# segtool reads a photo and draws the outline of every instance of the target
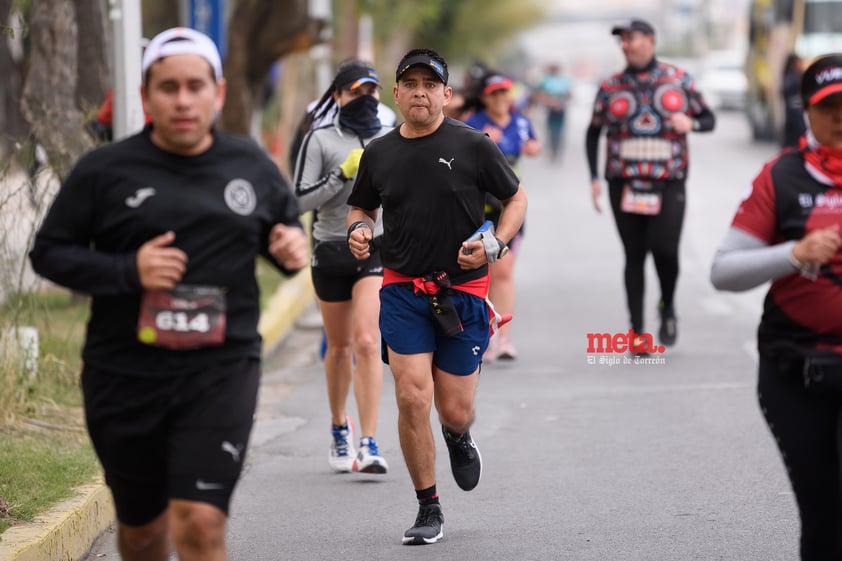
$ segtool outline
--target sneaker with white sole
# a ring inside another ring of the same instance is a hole
[[[443,537],[443,521],[444,519],[440,504],[430,504],[428,505],[420,505],[418,514],[414,525],[404,533],[402,543],[406,545],[418,545],[433,544]]]
[[[359,449],[353,467],[355,471],[363,473],[380,474],[384,474],[388,472],[388,465],[384,458],[380,455],[376,440],[372,437],[363,437],[360,441]]]
[[[335,472],[342,473],[347,473],[353,471],[356,453],[353,444],[353,436],[354,430],[353,423],[350,418],[346,418],[346,424],[341,427],[332,427],[331,431],[332,437],[329,452],[329,465]]]
[[[457,484],[463,491],[469,491],[475,488],[480,481],[482,469],[482,462],[480,453],[469,431],[455,435],[442,426],[442,430],[449,454],[452,473]]]

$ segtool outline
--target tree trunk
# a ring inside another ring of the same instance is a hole
[[[26,133],[26,125],[20,110],[21,83],[20,62],[16,61],[9,46],[9,40],[21,41],[22,28],[18,26],[16,21],[11,20],[11,8],[12,0],[0,0],[0,23],[14,29],[15,36],[11,38],[4,35],[0,38],[0,76],[4,77],[0,82],[0,131],[4,131],[0,138],[0,159],[4,159],[13,152],[13,142],[22,141]]]
[[[224,66],[224,72],[228,86],[228,95],[220,121],[221,128],[245,134],[249,134],[252,115],[262,98],[271,65],[287,54],[307,49],[322,41],[321,34],[326,22],[309,17],[308,0],[241,0],[236,5],[228,27],[228,51]]]
[[[76,104],[84,112],[91,115],[102,102],[111,84],[109,68],[110,62],[107,55],[109,51],[108,47],[109,27],[107,23],[106,6],[104,0],[74,0],[78,30],[77,60],[85,63],[78,66],[78,81],[76,91]]]
[[[24,116],[31,126],[36,139],[45,148],[51,167],[61,179],[65,178],[79,157],[93,147],[93,140],[84,130],[83,115],[76,106],[74,98],[69,92],[74,92],[77,84],[77,29],[74,8],[71,0],[32,0],[30,24],[31,44],[30,69],[23,89],[22,108]]]

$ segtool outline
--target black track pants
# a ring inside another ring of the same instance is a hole
[[[652,253],[660,283],[661,297],[666,307],[672,307],[679,271],[679,244],[685,209],[685,185],[683,181],[669,181],[664,190],[660,214],[652,216],[622,212],[620,207],[624,182],[611,181],[609,185],[609,195],[617,229],[624,247],[626,259],[624,274],[625,286],[631,326],[638,333],[643,333],[644,325],[643,303],[645,287],[644,270],[647,253]]]
[[[758,396],[761,409],[772,434],[775,438],[787,469],[799,510],[801,522],[800,552],[802,561],[842,561],[842,471],[840,467],[842,451],[842,393],[822,393],[804,387],[801,362],[789,365],[761,356],[758,381]]]

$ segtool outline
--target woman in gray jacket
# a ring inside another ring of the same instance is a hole
[[[388,465],[380,454],[375,437],[382,386],[383,368],[380,356],[379,311],[379,293],[383,272],[378,250],[367,261],[358,261],[350,254],[346,239],[347,198],[351,191],[364,148],[372,140],[388,132],[378,117],[379,80],[374,69],[364,61],[352,60],[341,64],[330,87],[310,114],[315,121],[338,106],[339,110],[330,124],[311,131],[304,137],[295,168],[294,187],[301,211],[314,211],[311,272],[327,338],[327,351],[324,358],[329,404],[332,418],[329,464],[335,472],[387,473]],[[346,410],[346,401],[353,381],[360,424],[359,451],[354,449],[354,424]],[[373,244],[377,250],[382,232],[382,224],[377,222]]]

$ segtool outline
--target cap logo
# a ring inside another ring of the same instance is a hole
[[[447,84],[448,72],[445,64],[436,60],[428,54],[421,53],[404,57],[399,64],[396,73],[396,81],[400,81],[401,77],[412,67],[416,65],[426,67],[433,71],[442,82]]]
[[[842,67],[834,67],[830,68],[824,69],[817,73],[815,79],[817,84],[821,86],[826,83],[833,82],[842,81]]]

